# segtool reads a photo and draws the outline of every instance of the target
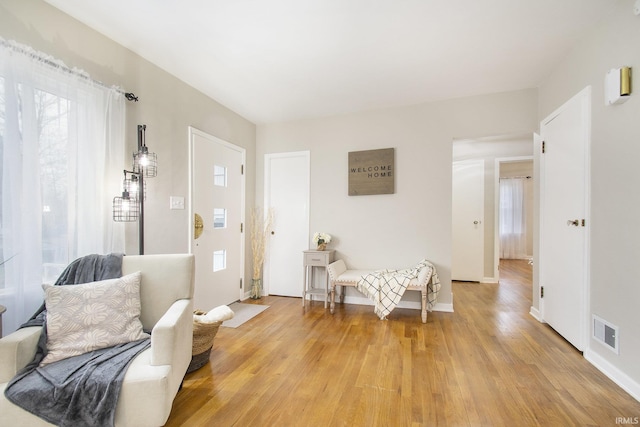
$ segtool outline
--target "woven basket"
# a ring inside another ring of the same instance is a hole
[[[194,371],[205,365],[208,362],[214,339],[222,322],[205,323],[199,322],[194,316],[193,327],[193,337],[192,360],[187,370],[187,373]],[[207,313],[196,309],[193,315],[203,315]]]

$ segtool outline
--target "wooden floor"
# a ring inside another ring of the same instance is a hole
[[[334,316],[319,302],[310,303],[303,309],[299,298],[265,297],[256,303],[270,305],[269,309],[236,329],[221,327],[215,340],[210,363],[188,375],[177,397],[167,426],[545,426],[615,426],[617,417],[640,417],[640,404],[586,361],[582,355],[547,326],[538,322],[528,314],[531,306],[531,269],[524,261],[501,262],[501,284],[453,283],[455,313],[430,312],[427,324],[420,323],[419,310],[396,309],[385,322],[375,317],[372,306],[338,305]]]

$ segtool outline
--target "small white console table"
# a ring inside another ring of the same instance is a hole
[[[335,250],[327,250],[323,251],[311,250],[303,251],[303,268],[304,272],[303,281],[302,303],[304,308],[307,295],[310,295],[310,299],[313,299],[313,295],[323,295],[325,303],[323,307],[327,308],[329,291],[327,266],[334,261]],[[314,287],[315,281],[314,269],[318,267],[323,268],[324,273],[323,288],[318,288]]]

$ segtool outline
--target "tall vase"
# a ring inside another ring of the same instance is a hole
[[[262,295],[262,280],[260,279],[252,279],[252,285],[250,294],[250,298],[253,299],[260,299]]]

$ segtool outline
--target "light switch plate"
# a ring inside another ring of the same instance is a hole
[[[173,210],[178,210],[185,209],[185,206],[184,197],[180,196],[170,196],[170,209]]]

